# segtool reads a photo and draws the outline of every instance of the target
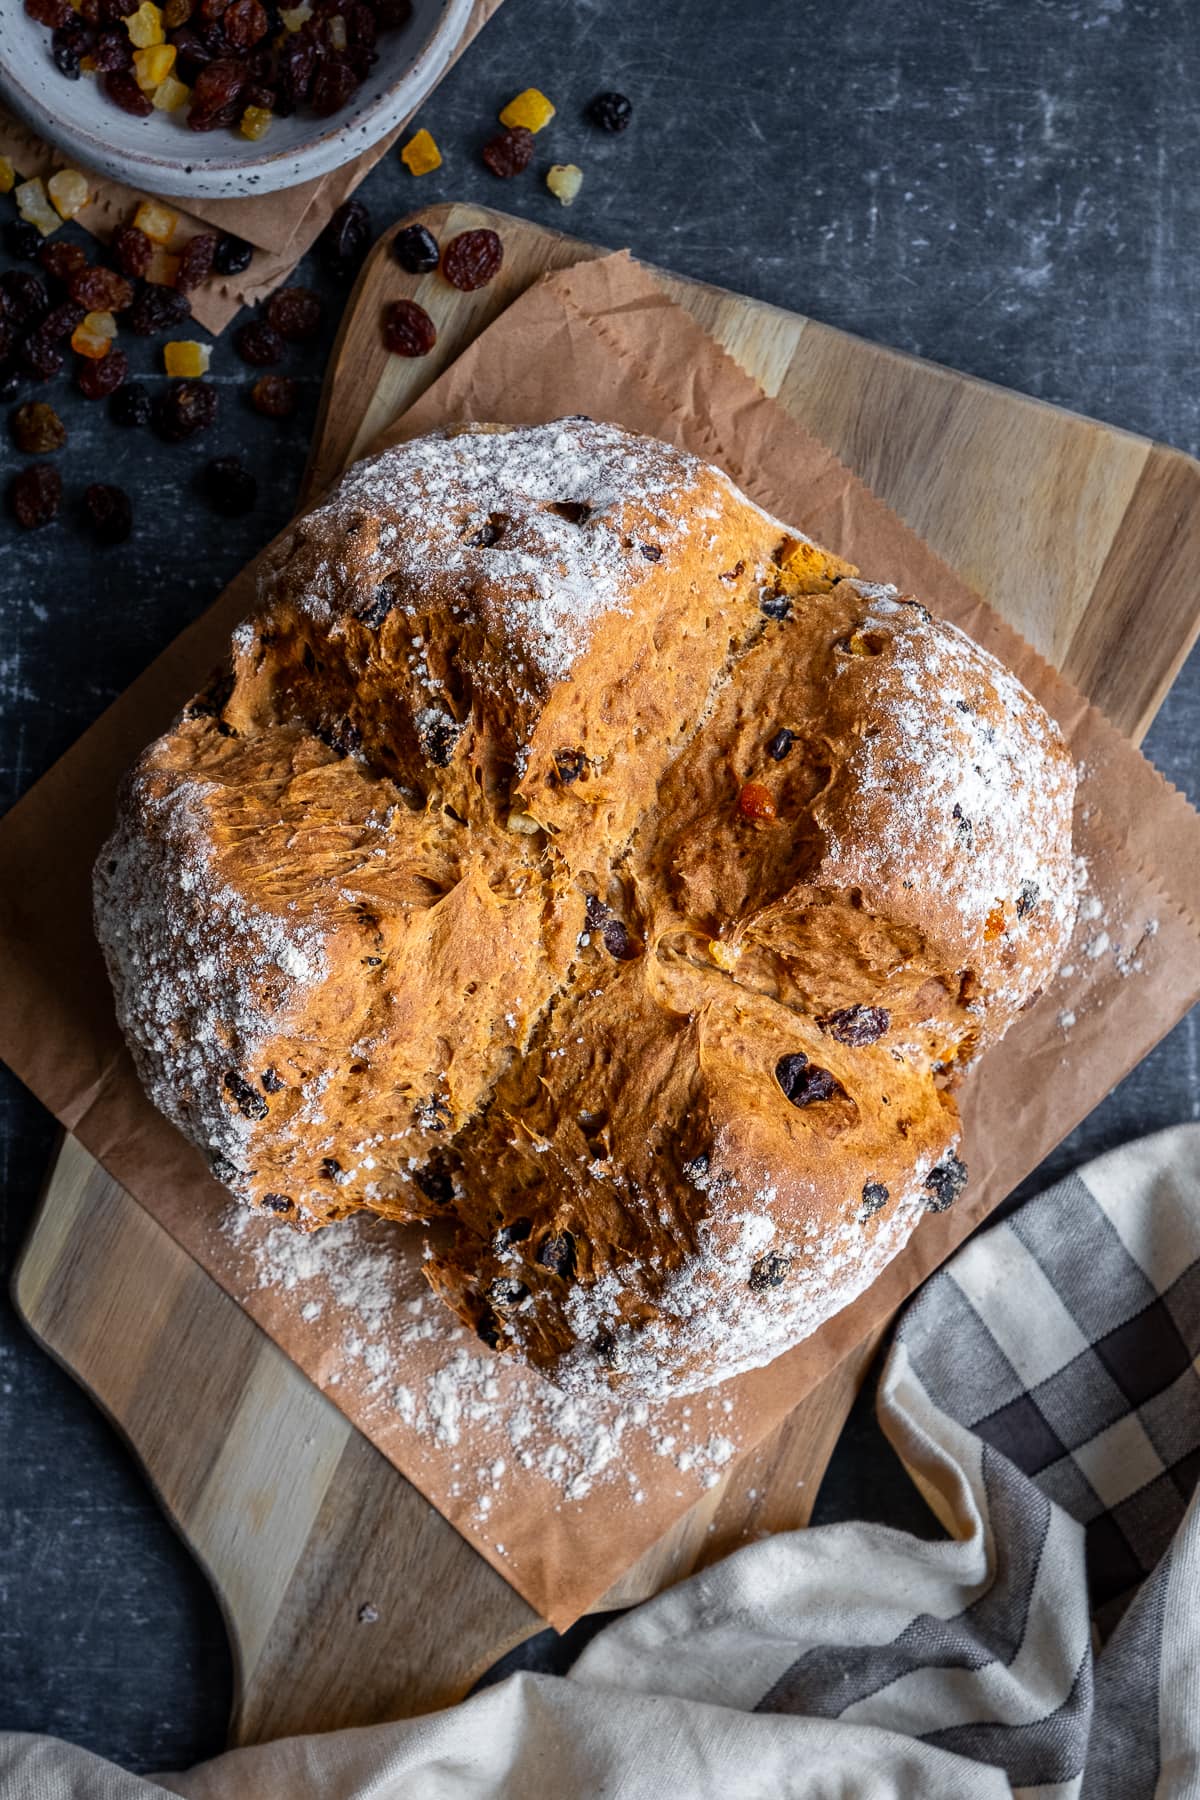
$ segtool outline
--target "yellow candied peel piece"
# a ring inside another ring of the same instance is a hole
[[[49,178],[47,185],[48,195],[60,217],[65,220],[73,218],[87,205],[91,197],[88,181],[80,171],[67,168],[58,171]]]
[[[209,369],[211,357],[211,346],[192,340],[174,340],[164,344],[164,364],[166,372],[170,377],[193,378],[203,376]]]
[[[141,90],[152,93],[163,82],[173,69],[177,53],[174,44],[161,43],[144,49],[135,50],[133,57],[135,78]]]
[[[117,333],[116,319],[111,312],[88,312],[71,336],[71,347],[79,354],[91,360],[100,360],[106,356]]]
[[[42,236],[48,236],[58,229],[62,221],[58,213],[51,204],[42,180],[36,177],[16,187],[15,198],[20,216],[37,227]]]
[[[281,9],[279,16],[287,32],[294,33],[300,30],[303,25],[312,15],[312,8],[308,0],[301,0],[301,4],[293,8]]]
[[[151,0],[142,0],[142,5],[124,20],[131,40],[136,48],[146,48],[163,44],[165,40],[165,35],[161,8]]]
[[[170,112],[176,111],[187,102],[191,95],[191,87],[169,74],[155,89],[151,97],[155,109]]]
[[[539,90],[531,87],[524,90],[505,106],[499,115],[500,123],[509,128],[521,126],[536,134],[555,116],[556,109],[552,102]]]
[[[6,157],[0,157],[0,193],[9,193],[16,183],[16,172],[10,160]]]
[[[251,105],[246,107],[240,120],[240,132],[246,138],[252,141],[257,141],[265,135],[275,115],[272,110]]]
[[[546,175],[546,186],[565,207],[571,205],[579,193],[583,179],[583,172],[577,165],[571,164],[561,165],[557,164],[551,166]]]
[[[422,128],[406,143],[400,153],[402,160],[414,176],[420,176],[432,172],[441,166],[443,160],[436,142],[428,130]]]
[[[156,244],[164,245],[170,242],[178,222],[178,217],[172,210],[153,200],[145,200],[137,208],[132,223]]]

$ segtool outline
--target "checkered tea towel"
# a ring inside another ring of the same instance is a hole
[[[143,1781],[46,1738],[0,1738],[0,1795],[135,1800],[169,1792],[196,1800],[529,1800],[646,1800],[800,1796],[827,1800],[983,1800],[1015,1794],[1029,1800],[1148,1800],[1200,1795],[1200,1530],[1191,1496],[1200,1461],[1200,1126],[1185,1126],[1107,1155],[970,1241],[906,1309],[883,1373],[877,1405],[883,1427],[949,1536],[927,1542],[887,1528],[849,1524],[787,1534],[748,1547],[601,1631],[566,1678],[522,1674],[425,1719],[235,1752],[189,1774]]]

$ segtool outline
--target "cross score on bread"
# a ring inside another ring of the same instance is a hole
[[[949,1205],[963,1183],[954,1085],[1053,976],[1073,926],[1072,764],[1055,724],[1001,665],[910,597],[874,584],[747,500],[721,472],[670,446],[580,418],[534,428],[473,427],[408,443],[358,466],[268,554],[257,611],[234,632],[229,663],[134,768],[96,872],[96,917],[125,1034],[146,1089],[241,1199],[308,1230],[362,1207],[398,1220],[453,1219],[456,1234],[425,1263],[433,1288],[493,1346],[517,1353],[567,1389],[626,1383],[650,1394],[699,1388],[775,1357],[852,1299],[901,1247],[925,1210]]]

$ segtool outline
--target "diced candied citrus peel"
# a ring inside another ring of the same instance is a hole
[[[345,20],[341,14],[335,14],[328,20],[328,29],[329,41],[336,52],[341,53],[346,50],[348,41]]]
[[[257,141],[265,135],[275,116],[271,109],[254,106],[247,106],[243,113],[240,123],[241,135],[252,141]]]
[[[146,281],[170,287],[174,286],[181,260],[179,256],[168,251],[158,244],[154,244],[145,273]]]
[[[737,809],[740,816],[746,819],[756,821],[773,821],[777,815],[776,803],[769,789],[757,782],[749,782],[744,785],[738,796]]]
[[[192,340],[175,340],[164,344],[164,363],[167,374],[172,377],[195,378],[202,376],[208,371],[211,355],[211,346]]]
[[[715,965],[725,971],[730,972],[736,967],[741,955],[741,950],[737,945],[715,939],[709,942],[708,950],[710,958]]]
[[[871,657],[881,654],[885,646],[885,640],[875,633],[854,630],[842,646],[848,654],[861,658]]]
[[[87,205],[91,197],[87,179],[78,170],[62,169],[50,177],[47,186],[48,195],[60,217],[65,220],[72,218]]]
[[[780,587],[784,595],[827,591],[838,577],[857,573],[855,566],[826,552],[810,541],[790,538],[784,539],[776,553],[776,561],[781,572]]]
[[[143,0],[136,12],[126,17],[125,22],[131,42],[139,49],[164,44],[165,36],[161,8],[152,0]]]
[[[987,916],[984,927],[984,938],[986,942],[992,942],[1004,934],[1006,927],[1006,920],[1004,902],[998,901],[993,907]]]
[[[440,167],[443,159],[436,143],[429,131],[422,128],[406,143],[401,152],[401,159],[414,176],[421,176]]]
[[[555,116],[556,108],[542,92],[535,88],[528,88],[517,95],[499,114],[500,123],[507,127],[523,127],[534,133],[538,132]]]
[[[291,33],[298,32],[312,15],[312,8],[308,0],[301,0],[301,4],[293,8],[281,9],[279,16],[286,30]]]
[[[174,66],[177,52],[175,46],[164,42],[134,52],[133,58],[135,77],[139,86],[143,91],[152,93],[171,72]]]
[[[191,95],[191,88],[169,73],[153,92],[152,103],[155,109],[170,112],[176,111],[187,102]]]
[[[15,198],[20,216],[35,225],[42,236],[49,236],[60,227],[61,219],[49,200],[41,178],[34,178],[16,187]]]
[[[137,208],[132,223],[155,243],[164,245],[170,242],[178,222],[176,214],[168,208],[153,200],[145,200]]]
[[[90,55],[85,55],[80,60],[80,69],[82,73],[90,75],[96,73],[96,62],[94,57]]]
[[[12,163],[7,157],[0,157],[0,193],[9,193],[15,185],[16,173]]]
[[[546,184],[550,192],[565,206],[571,205],[581,188],[583,177],[581,169],[575,164],[559,165],[551,165],[546,176]]]
[[[72,334],[71,346],[79,354],[91,360],[99,360],[106,356],[117,333],[117,323],[111,312],[88,312]]]

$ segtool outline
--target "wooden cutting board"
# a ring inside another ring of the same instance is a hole
[[[501,1653],[540,1627],[539,1619],[128,1194],[71,1139],[64,1141],[14,1281],[15,1302],[33,1333],[91,1392],[135,1449],[168,1512],[211,1577],[230,1629],[236,1661],[235,1742],[364,1723],[425,1711],[457,1699]],[[796,417],[826,442],[1136,740],[1143,735],[1200,626],[1200,466],[1181,454],[730,293],[664,275],[669,291]],[[382,240],[361,274],[332,355],[302,498],[317,494],[535,277],[601,251],[505,215],[441,206],[419,215],[441,239],[480,223],[495,226],[505,242],[505,266],[495,284],[470,296],[401,273]],[[830,1377],[605,1597],[606,1607],[642,1598],[751,1537],[803,1524],[876,1339]],[[380,340],[381,306],[404,293],[419,296],[438,322],[436,352],[414,363],[387,355]]]

